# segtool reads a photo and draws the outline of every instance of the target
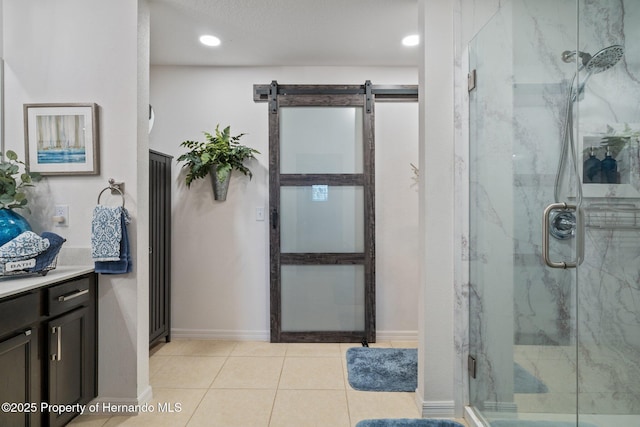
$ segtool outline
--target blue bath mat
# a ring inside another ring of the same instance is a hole
[[[349,384],[356,390],[367,391],[413,392],[417,387],[417,349],[354,347],[348,349],[346,355]]]
[[[372,348],[368,347],[356,347],[348,349],[346,354],[348,375],[348,381],[352,388],[363,391],[408,392],[413,392],[417,387],[417,349]],[[548,390],[546,385],[519,365],[514,362],[514,393],[546,393]]]
[[[447,420],[425,419],[373,419],[371,420],[364,420],[357,423],[355,427],[463,427],[461,424],[454,421]]]

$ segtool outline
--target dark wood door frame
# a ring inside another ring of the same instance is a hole
[[[270,198],[269,202],[270,222],[270,322],[272,342],[359,342],[363,340],[376,342],[375,281],[375,161],[374,102],[378,96],[382,100],[417,101],[417,86],[372,86],[369,80],[363,85],[279,85],[275,81],[268,85],[254,85],[254,98],[256,102],[269,102],[269,178]],[[362,186],[364,191],[364,253],[280,253],[280,186],[307,186],[319,181],[330,186]],[[279,108],[296,106],[363,107],[363,172],[356,174],[280,174],[280,121]],[[301,265],[363,265],[365,286],[365,319],[363,331],[311,331],[291,332],[281,331],[281,268],[282,264]]]

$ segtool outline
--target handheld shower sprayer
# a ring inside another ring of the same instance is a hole
[[[582,196],[582,184],[578,165],[577,152],[574,139],[573,110],[574,104],[583,92],[587,82],[591,76],[607,70],[619,62],[624,57],[624,47],[620,45],[614,45],[604,48],[593,55],[579,51],[564,51],[561,56],[562,60],[567,63],[577,61],[581,61],[573,77],[568,93],[566,105],[565,118],[562,131],[561,152],[559,156],[554,188],[554,199],[557,204],[561,199],[561,184],[566,166],[569,161],[572,165],[571,172],[575,179],[576,195],[575,205],[580,207]],[[567,213],[559,223],[550,222],[551,235],[557,238],[566,238],[574,235],[573,231],[577,223],[574,213]],[[586,70],[586,76],[576,84],[581,70]],[[570,216],[574,216],[573,225],[567,228],[572,222]]]

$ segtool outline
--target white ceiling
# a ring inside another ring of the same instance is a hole
[[[151,0],[151,64],[163,64],[227,66],[417,66],[419,49],[402,46],[401,39],[407,35],[418,33],[418,0]],[[201,34],[213,34],[223,41],[219,47],[207,48],[199,43],[198,39]]]

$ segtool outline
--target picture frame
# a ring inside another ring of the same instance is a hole
[[[99,135],[98,106],[94,103],[43,103],[41,104],[24,104],[25,148],[25,163],[31,172],[37,172],[44,176],[51,175],[99,175]]]
[[[594,198],[640,198],[640,124],[618,123],[614,124],[608,124],[597,130],[593,128],[581,134],[578,155],[578,165],[582,179],[583,197]]]

